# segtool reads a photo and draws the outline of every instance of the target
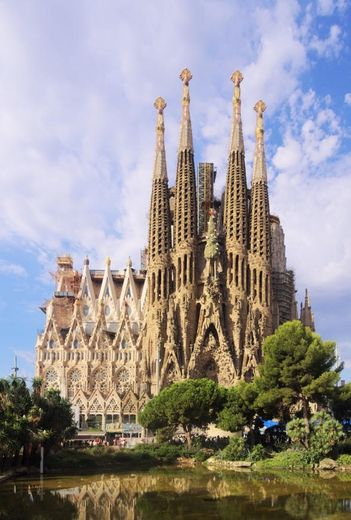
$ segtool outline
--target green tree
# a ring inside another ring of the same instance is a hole
[[[147,404],[139,416],[139,420],[142,425],[154,432],[164,428],[170,428],[174,431],[181,425],[186,435],[188,445],[191,446],[191,433],[193,428],[197,427],[201,428],[205,427],[210,423],[216,421],[218,412],[223,404],[224,396],[224,389],[218,386],[215,382],[208,379],[190,379],[175,383],[164,389]]]
[[[348,383],[339,387],[335,387],[332,397],[331,405],[335,418],[341,421],[350,421],[351,417],[351,383]]]
[[[238,432],[248,428],[248,444],[251,445],[255,443],[258,428],[263,424],[257,414],[256,406],[256,402],[258,395],[258,390],[255,382],[246,382],[242,381],[239,384],[228,389],[225,402],[223,409],[218,416],[218,426],[223,429],[232,432]]]
[[[319,335],[311,331],[308,327],[304,327],[300,321],[293,321],[282,324],[275,332],[265,340],[263,348],[264,352],[263,362],[259,370],[260,376],[256,381],[259,394],[256,400],[256,407],[261,410],[266,416],[278,417],[286,423],[291,417],[292,410],[300,411],[304,421],[305,443],[309,443],[309,436],[311,412],[310,403],[314,403],[327,408],[334,393],[342,366],[334,368],[336,363],[335,342],[323,341]]]
[[[35,453],[40,444],[48,450],[65,438],[72,436],[76,432],[73,423],[73,416],[69,402],[61,397],[57,390],[49,390],[42,395],[42,386],[39,380],[34,381],[32,393],[27,387],[24,379],[15,377],[7,379],[0,379],[0,453],[1,471],[11,462],[15,464],[21,451],[23,455],[22,459],[24,463],[29,463],[30,455]]]
[[[338,442],[343,439],[342,425],[328,413],[324,411],[313,414],[309,421],[309,435],[307,441],[306,440],[305,423],[303,419],[294,419],[287,424],[287,433],[293,443],[301,445],[304,449],[308,450],[309,462],[318,462],[323,456],[327,455]]]

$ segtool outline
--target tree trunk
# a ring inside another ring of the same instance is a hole
[[[188,447],[191,447],[191,442],[192,444],[191,437],[191,430],[192,430],[191,426],[188,425],[184,426],[183,424],[183,428],[185,433],[187,444]]]
[[[307,450],[309,448],[310,428],[309,418],[310,419],[309,405],[308,401],[304,398],[302,398],[302,403],[303,417],[305,425],[305,446]]]

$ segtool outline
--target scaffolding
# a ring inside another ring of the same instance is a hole
[[[287,270],[283,272],[273,271],[272,272],[272,287],[275,306],[274,318],[275,326],[276,327],[289,320],[296,319],[295,285],[295,278],[293,270]]]
[[[213,163],[199,163],[197,177],[197,191],[198,213],[198,231],[201,236],[207,229],[207,223],[210,209],[213,208],[214,202],[214,192],[213,188],[216,176],[216,170]]]

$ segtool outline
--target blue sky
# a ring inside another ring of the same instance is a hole
[[[9,374],[16,353],[22,375],[33,376],[35,335],[44,326],[44,316],[37,307],[52,294],[56,255],[70,251],[79,269],[87,252],[94,268],[102,268],[105,256],[112,256],[112,268],[123,268],[129,255],[138,266],[140,249],[145,245],[154,148],[155,98],[161,94],[169,104],[165,112],[167,157],[170,181],[174,182],[180,113],[181,86],[178,75],[185,66],[192,70],[191,105],[196,161],[213,161],[218,168],[217,194],[223,190],[230,130],[232,86],[229,75],[238,68],[243,72],[242,98],[248,181],[251,177],[255,115],[252,107],[259,98],[266,100],[266,143],[272,213],[278,214],[285,229],[288,263],[295,270],[299,301],[306,286],[310,290],[318,332],[326,339],[336,340],[345,365],[344,377],[351,380],[351,123],[351,15],[347,0],[282,1],[187,0],[120,0],[30,1],[11,0],[0,2],[0,377]]]

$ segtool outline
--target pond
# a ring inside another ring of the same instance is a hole
[[[192,469],[161,468],[132,473],[49,476],[42,478],[22,478],[0,485],[0,520],[50,519],[69,520],[73,519],[86,520],[140,520],[221,519],[225,520],[240,519],[346,519],[351,519],[351,475],[344,473],[320,475],[284,472],[280,473],[252,472],[212,472],[202,468]]]

